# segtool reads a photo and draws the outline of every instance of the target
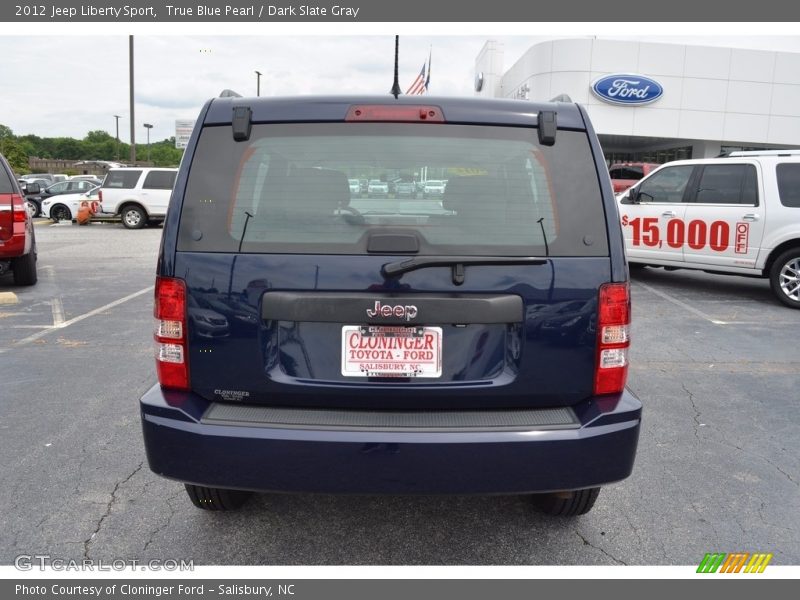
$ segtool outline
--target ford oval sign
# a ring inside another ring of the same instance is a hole
[[[622,105],[640,105],[652,103],[662,96],[663,88],[658,82],[645,76],[630,74],[613,74],[596,79],[592,85],[592,91],[602,100],[610,103]]]

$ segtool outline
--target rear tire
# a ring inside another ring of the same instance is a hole
[[[29,214],[31,218],[35,218],[41,216],[41,209],[39,203],[33,200],[28,199],[24,202],[26,210]]]
[[[72,221],[72,215],[68,207],[62,204],[58,204],[50,208],[50,217],[52,220],[57,222],[62,221]]]
[[[36,264],[36,251],[34,246],[30,253],[11,260],[11,266],[13,273],[13,280],[15,285],[26,286],[34,285],[38,279]]]
[[[545,494],[538,494],[533,497],[533,501],[539,510],[551,516],[557,516],[570,517],[583,515],[587,513],[592,509],[601,489],[598,487],[567,492],[556,492]]]
[[[224,511],[239,509],[253,493],[245,491],[207,487],[190,484],[185,484],[186,491],[192,503],[197,507],[204,510],[213,511]]]
[[[773,292],[782,303],[792,308],[800,309],[800,247],[796,247],[788,250],[777,257],[770,270],[769,276],[771,287]]]
[[[147,216],[142,208],[136,205],[126,205],[121,212],[122,223],[125,228],[132,229],[142,229],[147,222]]]

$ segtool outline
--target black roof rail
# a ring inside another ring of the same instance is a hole
[[[800,149],[794,148],[786,148],[788,149],[772,150],[739,151],[733,151],[727,154],[727,157],[746,157],[769,156],[778,156],[782,157],[791,156],[800,156]]]

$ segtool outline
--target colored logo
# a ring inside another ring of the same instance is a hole
[[[590,88],[602,101],[622,105],[641,105],[650,103],[655,101],[663,95],[663,87],[656,81],[644,76],[632,74],[612,74],[595,80]]]
[[[721,553],[707,553],[699,565],[696,571],[698,573],[763,573],[773,556],[773,553],[733,553],[729,554]]]

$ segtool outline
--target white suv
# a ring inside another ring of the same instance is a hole
[[[139,229],[148,223],[152,224],[162,222],[165,216],[177,173],[177,168],[154,168],[131,167],[110,169],[106,175],[100,191],[101,217],[112,215],[121,217],[123,225],[130,229]]]
[[[736,152],[727,157],[678,161],[665,164],[640,181],[630,190],[617,196],[629,263],[769,278],[773,292],[782,303],[800,309],[800,150],[757,152]]]

